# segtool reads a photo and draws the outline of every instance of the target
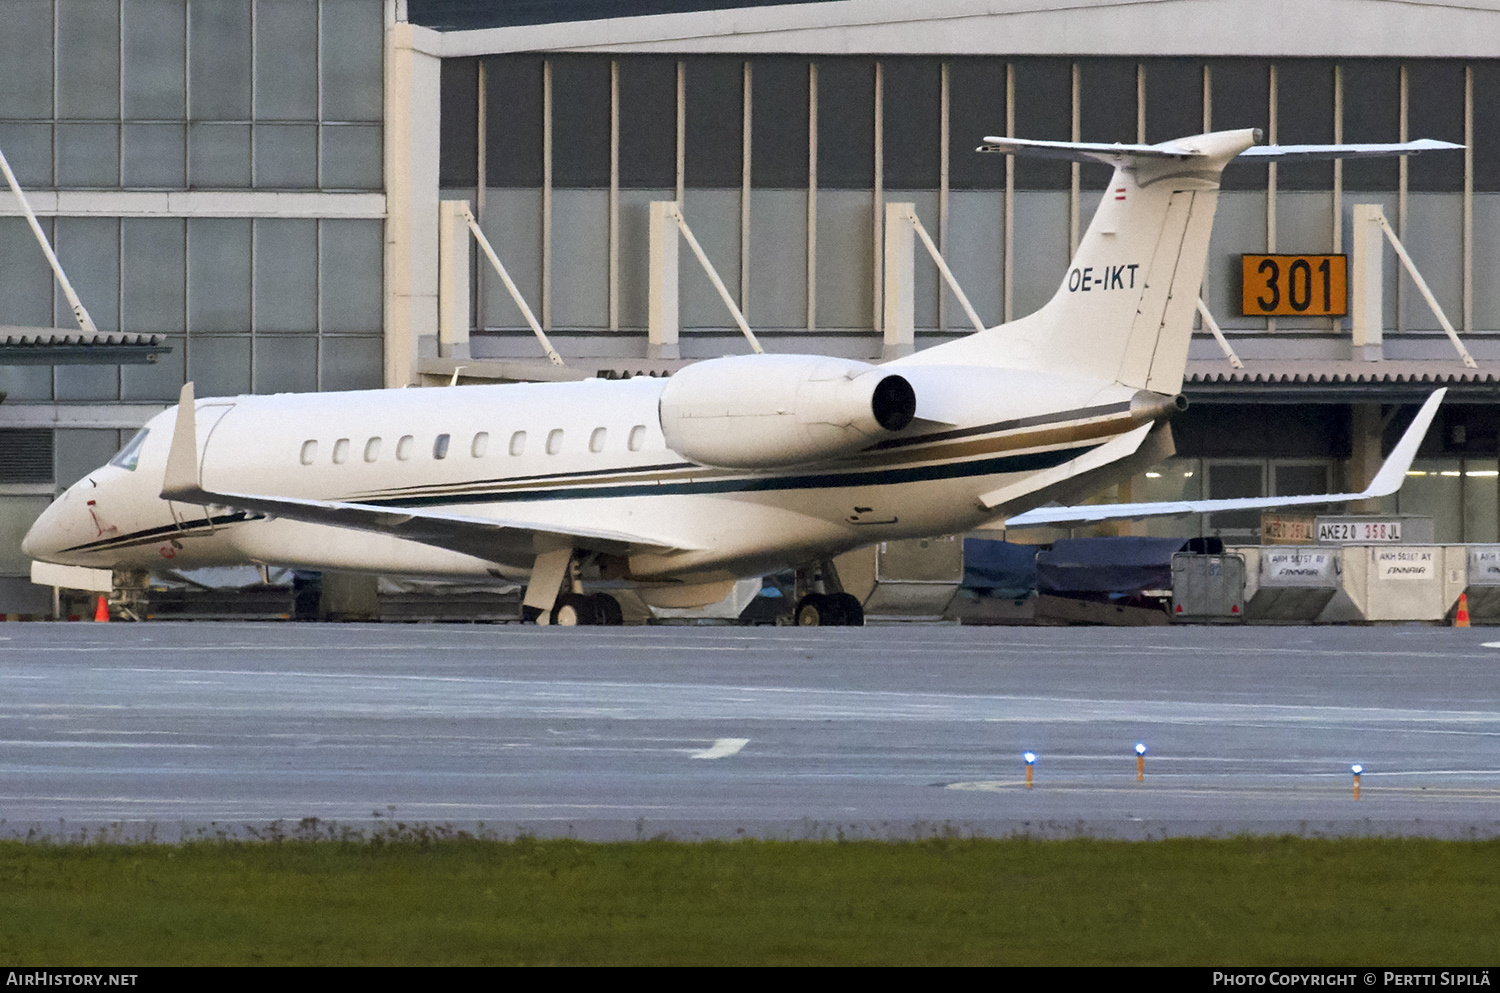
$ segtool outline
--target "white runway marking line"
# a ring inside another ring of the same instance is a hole
[[[694,752],[689,756],[693,759],[717,759],[732,756],[738,753],[749,743],[750,739],[740,738],[722,738],[716,740],[709,748]]]

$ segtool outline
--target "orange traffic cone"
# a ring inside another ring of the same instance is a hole
[[[1454,627],[1470,627],[1470,618],[1467,603],[1467,597],[1466,593],[1461,593],[1459,600],[1454,622]]]
[[[109,611],[106,599],[102,594],[98,599],[94,618],[95,622],[106,622],[110,621]]]

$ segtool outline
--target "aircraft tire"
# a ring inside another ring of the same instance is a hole
[[[833,602],[835,610],[839,617],[838,623],[844,626],[864,626],[864,615],[863,606],[857,598],[847,592],[830,595],[829,599]]]
[[[810,593],[802,598],[797,605],[794,616],[797,626],[836,626],[842,623],[837,603],[831,596],[819,593]]]
[[[559,595],[550,616],[552,626],[571,626],[594,625],[598,623],[596,604],[591,597],[582,594],[567,593]]]
[[[612,626],[623,626],[623,614],[622,609],[617,599],[608,593],[599,592],[591,595],[589,599],[594,603],[596,622],[601,625]]]

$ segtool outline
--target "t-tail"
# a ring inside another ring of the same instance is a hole
[[[1170,396],[1180,392],[1207,256],[1223,169],[1237,158],[1266,161],[1390,156],[1458,146],[1430,140],[1378,145],[1260,146],[1256,129],[1207,133],[1153,145],[1054,142],[988,137],[979,151],[1111,164],[1115,170],[1098,208],[1052,299],[1035,313],[951,344],[930,349],[902,361],[914,364],[972,364],[1005,366],[1110,382]]]

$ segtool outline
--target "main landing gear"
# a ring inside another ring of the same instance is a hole
[[[831,560],[826,560],[796,569],[796,591],[799,595],[793,615],[793,622],[798,626],[864,626],[864,613],[861,600],[843,590],[836,568]]]
[[[607,593],[584,594],[580,578],[582,563],[573,549],[561,548],[538,555],[523,601],[523,620],[539,624],[565,626],[596,625],[618,626],[623,624],[623,612],[618,601]]]
[[[841,592],[833,594],[811,593],[799,599],[794,616],[797,626],[864,626],[863,608],[859,600],[850,594]]]
[[[623,624],[623,613],[619,602],[612,596],[606,593],[583,594],[570,592],[559,595],[550,615],[551,625],[564,626],[597,625],[618,626]]]

